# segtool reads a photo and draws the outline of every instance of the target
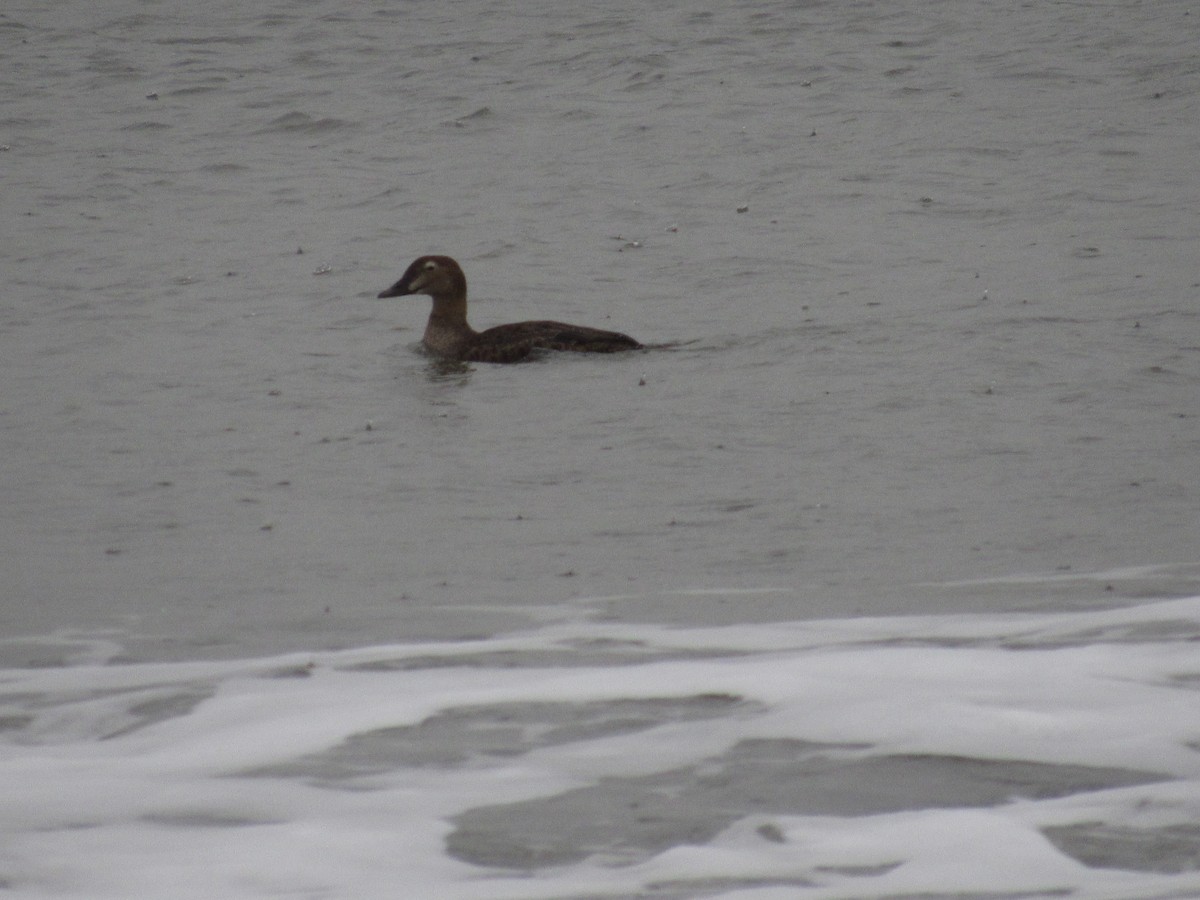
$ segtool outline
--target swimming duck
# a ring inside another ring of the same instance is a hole
[[[449,360],[503,363],[522,361],[539,350],[553,350],[607,353],[640,348],[641,344],[625,334],[551,321],[529,321],[496,326],[478,333],[467,323],[467,288],[465,276],[459,264],[448,256],[428,255],[417,258],[395,284],[378,294],[379,299],[424,294],[432,298],[433,304],[423,337],[423,343],[429,352]]]

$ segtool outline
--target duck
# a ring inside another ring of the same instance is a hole
[[[465,274],[457,261],[445,255],[424,255],[413,261],[398,281],[377,295],[381,299],[413,295],[428,295],[432,300],[432,310],[423,335],[423,343],[428,353],[446,360],[468,362],[510,363],[527,360],[543,351],[566,351],[596,353],[611,353],[642,348],[642,344],[626,334],[554,321],[528,321],[499,325],[477,333],[467,322],[467,286]]]

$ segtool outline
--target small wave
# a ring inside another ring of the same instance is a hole
[[[339,131],[352,126],[347,120],[331,117],[315,119],[307,114],[299,112],[291,112],[278,117],[256,133],[268,133],[272,132],[314,134]]]

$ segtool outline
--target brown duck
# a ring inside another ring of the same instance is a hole
[[[430,353],[449,360],[503,363],[522,361],[543,350],[608,353],[640,348],[641,344],[625,334],[551,321],[529,321],[496,326],[477,333],[467,322],[467,288],[465,276],[459,264],[448,256],[429,255],[416,259],[396,283],[379,294],[379,299],[422,294],[432,297],[432,309],[423,337],[424,345]]]

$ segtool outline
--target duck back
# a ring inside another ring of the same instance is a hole
[[[537,349],[560,351],[606,353],[637,349],[642,345],[629,336],[622,333],[552,321],[538,320],[513,323],[492,327],[477,334],[472,343],[478,349],[529,345],[528,353]]]

